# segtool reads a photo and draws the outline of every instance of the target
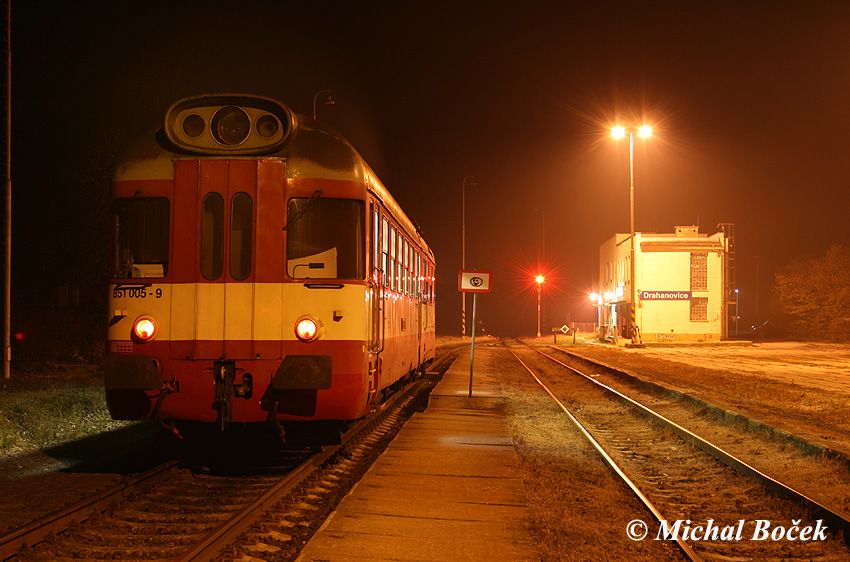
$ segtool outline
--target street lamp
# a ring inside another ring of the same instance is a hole
[[[636,304],[637,300],[635,279],[636,275],[635,257],[636,253],[635,242],[634,203],[634,136],[636,132],[642,138],[648,138],[652,136],[652,128],[647,125],[642,125],[636,129],[632,128],[627,129],[618,125],[611,128],[611,136],[615,139],[623,139],[628,133],[629,141],[629,162],[630,184],[630,286],[630,318],[631,338],[633,343],[641,343],[640,336],[636,321]]]
[[[317,103],[320,97],[324,94],[326,95],[323,104],[326,105],[336,105],[334,100],[330,89],[326,89],[318,91],[314,96],[313,101],[313,119],[316,120],[317,118]]]
[[[537,283],[537,337],[540,338],[541,336],[541,304],[542,288],[545,278],[542,274],[538,274],[535,278],[535,282]]]
[[[462,242],[462,270],[465,270],[465,193],[467,185],[473,186],[477,185],[475,176],[465,176],[462,182],[462,230],[461,234]],[[462,302],[461,319],[462,337],[466,337],[465,307],[466,293],[462,293]]]

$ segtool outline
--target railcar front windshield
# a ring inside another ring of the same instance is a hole
[[[115,245],[114,266],[114,277],[119,278],[162,278],[167,274],[169,254],[169,201],[165,198],[125,198],[115,200],[113,204]]]
[[[289,277],[298,279],[315,278],[360,280],[365,278],[364,202],[360,200],[313,197],[289,199],[287,209],[287,272]]]

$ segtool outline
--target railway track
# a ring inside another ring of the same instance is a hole
[[[428,370],[430,376],[419,379],[393,395],[372,415],[354,424],[343,434],[341,443],[314,453],[304,450],[289,451],[250,474],[220,474],[189,470],[172,461],[112,489],[33,522],[0,538],[0,559],[35,560],[204,560],[251,558],[265,555],[280,559],[292,559],[341,498],[391,440],[415,408],[423,404],[438,375],[445,371],[458,353],[450,348],[440,354]]]
[[[850,552],[838,538],[850,536],[850,521],[847,515],[829,507],[760,472],[732,455],[632,399],[538,349],[509,347],[511,352],[589,440],[612,469],[645,505],[655,521],[642,527],[650,540],[680,521],[678,531],[667,533],[668,539],[676,539],[683,554],[690,559],[743,557],[762,558],[846,559]],[[770,521],[768,533],[781,526],[787,530],[795,525],[797,540],[749,540],[764,533],[757,530],[760,521]],[[799,529],[824,526],[832,533],[827,540],[799,542]],[[709,520],[718,531],[702,541]],[[574,375],[568,381],[563,378],[564,368]],[[733,538],[721,539],[721,531]]]

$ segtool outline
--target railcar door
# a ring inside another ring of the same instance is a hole
[[[369,325],[368,329],[369,369],[369,379],[370,399],[377,390],[381,372],[381,355],[384,345],[384,269],[382,265],[382,240],[387,236],[381,237],[381,218],[378,204],[373,199],[369,206],[369,226],[371,250],[370,254],[371,266],[368,285],[369,299]]]
[[[255,237],[258,161],[247,160],[200,160],[178,161],[175,166],[175,225],[175,245],[180,245],[184,261],[191,263],[191,270],[184,266],[185,283],[175,287],[172,310],[173,323],[188,337],[182,344],[172,345],[172,357],[203,359],[246,359],[255,357]],[[176,216],[178,207],[185,214]]]

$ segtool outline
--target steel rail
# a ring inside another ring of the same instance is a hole
[[[327,448],[317,455],[309,458],[302,463],[248,506],[241,510],[212,532],[194,547],[175,560],[181,561],[198,560],[215,560],[222,550],[271,507],[279,501],[280,497],[288,493],[312,474],[314,470],[339,451],[343,445],[335,445]]]
[[[230,544],[285,496],[305,480],[326,462],[343,449],[371,426],[380,424],[392,412],[394,407],[407,399],[413,399],[427,382],[424,378],[416,381],[406,389],[393,395],[374,414],[357,422],[342,434],[341,443],[325,448],[322,452],[307,459],[248,506],[242,509],[213,531],[193,548],[175,560],[179,562],[200,561],[213,561],[217,559],[222,550]]]
[[[118,499],[125,496],[140,485],[163,476],[176,467],[178,463],[175,459],[151,469],[127,481],[109,488],[88,498],[34,520],[27,524],[14,530],[0,538],[0,561],[15,555],[23,547],[31,547],[50,535],[63,531],[73,524],[85,519],[94,512],[102,511]]]
[[[778,495],[811,510],[813,514],[827,520],[834,529],[842,529],[845,542],[850,546],[850,515],[830,507],[779,481],[764,473],[728,452],[644,405],[571,366],[533,347],[528,347],[561,366],[583,377],[623,402],[633,407],[664,427],[669,429],[685,440],[691,442],[722,463],[760,482],[767,488]]]
[[[634,494],[645,506],[659,524],[666,519],[660,511],[625,473],[597,440],[543,382],[522,359],[517,356],[512,349],[507,348],[517,360],[529,373],[543,390],[550,396],[598,453],[609,467],[631,490]],[[675,541],[680,549],[690,560],[695,562],[701,559],[684,540],[677,537]]]

